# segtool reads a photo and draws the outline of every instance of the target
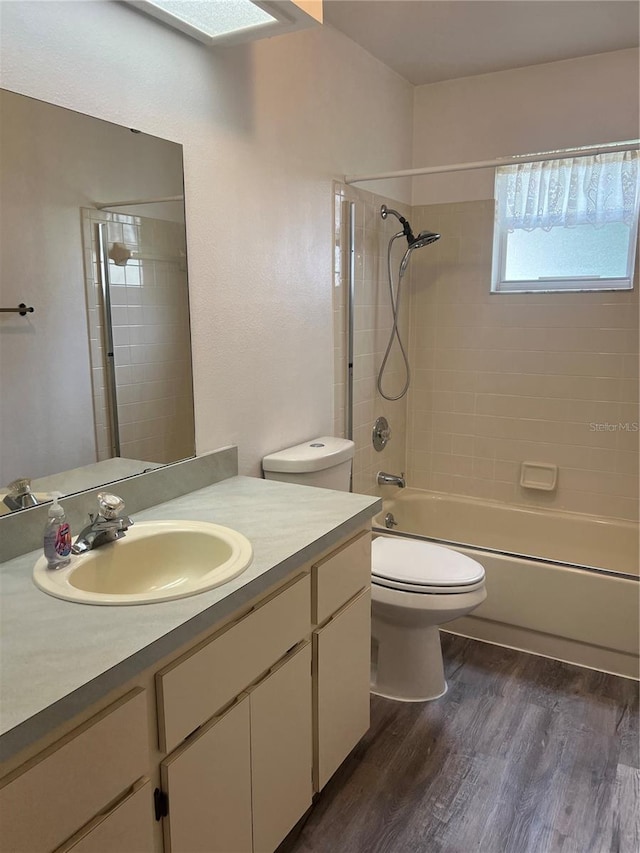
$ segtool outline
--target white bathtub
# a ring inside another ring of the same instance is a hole
[[[375,534],[412,536],[446,544],[482,563],[487,574],[488,598],[471,616],[446,625],[449,631],[634,678],[638,678],[639,620],[639,594],[638,525],[563,512],[512,507],[485,501],[405,488],[384,502],[384,510],[374,521]],[[384,518],[391,511],[398,526],[390,530],[385,527]]]

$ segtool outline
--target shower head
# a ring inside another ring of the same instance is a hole
[[[410,245],[409,248],[411,250],[423,247],[437,241],[441,235],[437,233],[428,231],[421,231],[419,234]]]
[[[408,242],[409,250],[427,245],[439,239],[440,235],[433,232],[425,231],[419,233],[417,237],[414,235],[409,222],[400,214],[396,210],[388,208],[386,205],[382,205],[380,212],[382,219],[386,219],[389,214],[393,215],[399,220],[403,227],[403,233]]]
[[[396,211],[387,207],[386,205],[381,205],[381,218],[386,219],[389,214],[392,214],[399,220],[403,227],[403,232],[396,235],[399,237],[404,235],[408,243],[408,247],[402,260],[400,266],[400,276],[404,275],[412,251],[437,241],[441,235],[435,232],[425,231],[420,232],[417,237],[413,233],[409,222]]]
[[[410,243],[401,262],[399,275],[400,274],[401,278],[404,274],[410,258],[412,251],[431,244],[440,238],[440,234],[428,231],[423,231]]]

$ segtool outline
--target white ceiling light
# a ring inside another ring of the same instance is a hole
[[[124,0],[127,4],[173,28],[178,30],[208,45],[233,44],[292,31],[322,22],[322,0],[275,0],[269,3],[258,0]]]

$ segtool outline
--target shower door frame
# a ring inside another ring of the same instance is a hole
[[[120,457],[120,438],[118,414],[116,370],[111,311],[109,264],[108,247],[107,223],[97,223],[98,236],[99,260],[98,268],[100,272],[103,339],[104,363],[106,378],[105,384],[110,432],[110,443],[114,457]]]

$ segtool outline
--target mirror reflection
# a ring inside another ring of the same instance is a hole
[[[0,323],[0,515],[45,500],[53,489],[66,495],[194,455],[194,426],[181,145],[6,91],[0,91],[0,197],[3,201],[0,234]],[[22,303],[33,312],[12,311]]]

